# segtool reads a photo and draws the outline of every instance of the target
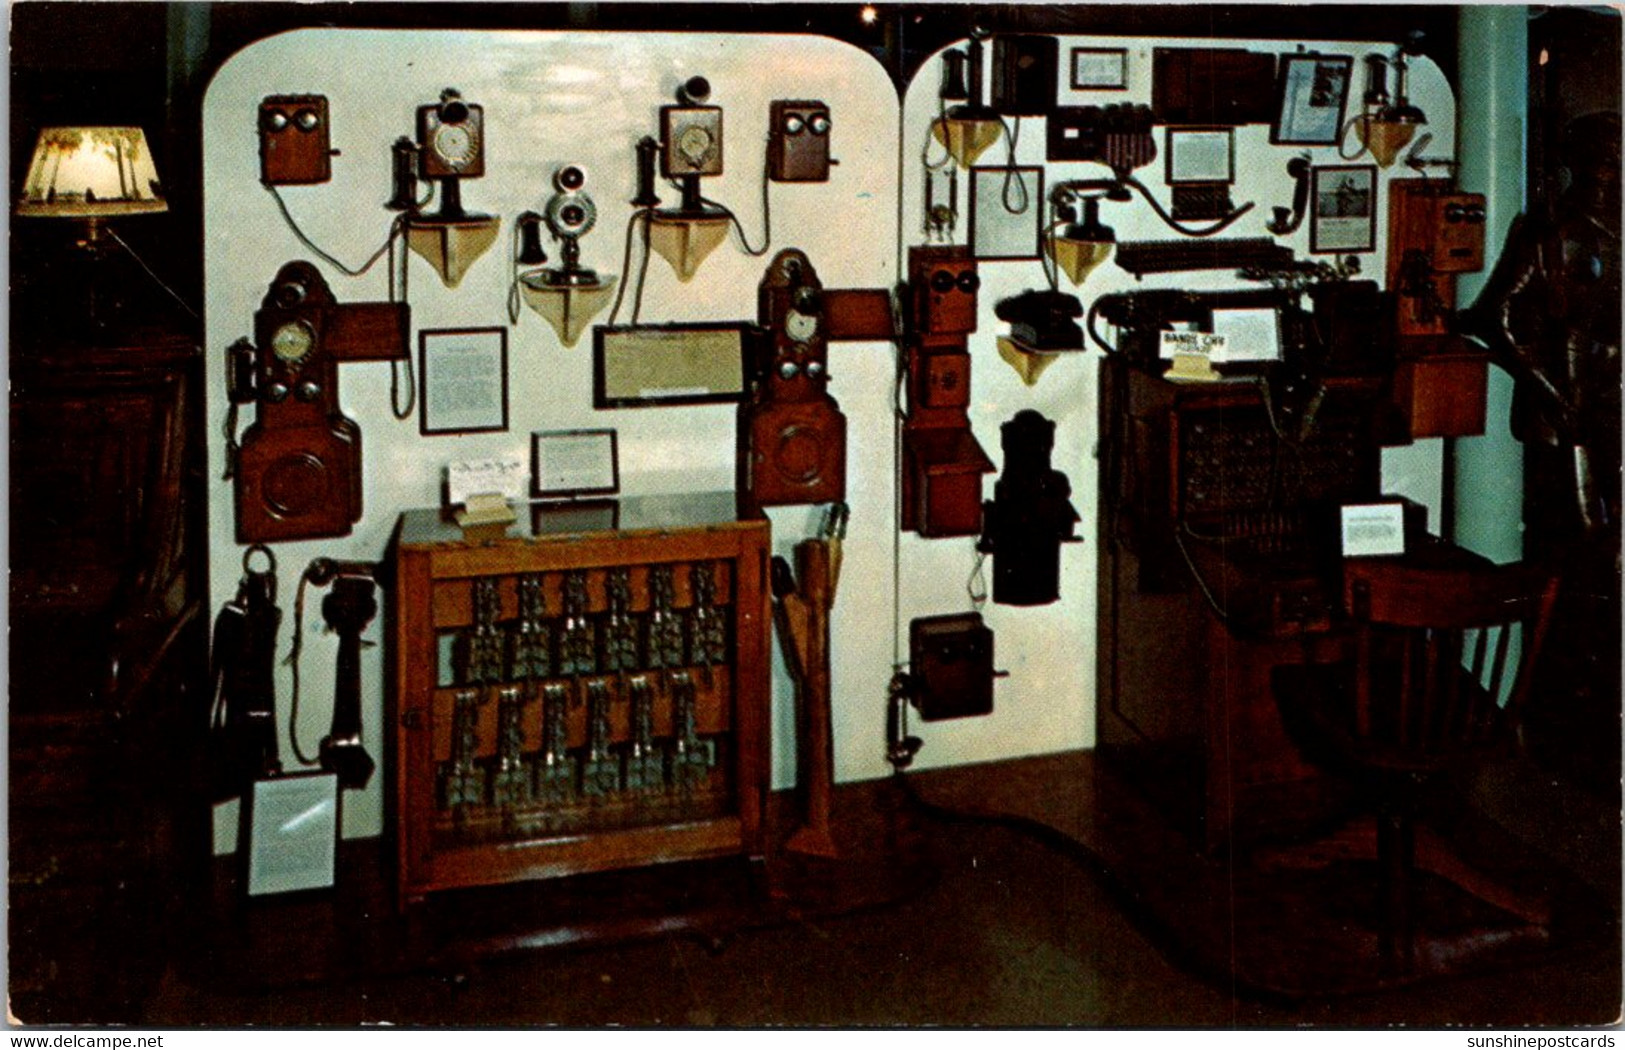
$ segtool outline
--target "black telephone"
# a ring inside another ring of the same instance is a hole
[[[1280,236],[1291,234],[1299,228],[1307,211],[1311,177],[1311,166],[1310,159],[1307,155],[1295,157],[1287,163],[1287,172],[1295,181],[1295,185],[1291,210],[1277,206],[1273,210],[1273,219],[1266,225],[1270,233]]]
[[[1081,350],[1084,344],[1083,333],[1076,319],[1084,314],[1079,298],[1066,293],[1050,290],[1026,290],[1018,295],[999,301],[995,307],[996,318],[1011,324],[1011,338],[1027,348],[1046,351]]]
[[[1148,289],[1099,296],[1090,307],[1087,328],[1095,342],[1108,352],[1124,354],[1133,363],[1144,366],[1156,365],[1161,357],[1161,333],[1181,328],[1201,332],[1212,332],[1213,311],[1228,309],[1273,308],[1285,313],[1292,309],[1289,293],[1274,289],[1249,289],[1202,292],[1177,289]],[[1114,346],[1102,340],[1094,328],[1097,315],[1120,330],[1118,343]],[[1283,355],[1297,335],[1296,326],[1283,325]]]
[[[276,603],[276,561],[269,549],[260,544],[246,550],[243,561],[244,574],[235,598],[221,608],[214,625],[211,656],[212,705],[208,752],[210,800],[218,802],[246,794],[255,780],[281,773],[274,719],[274,652],[282,614]],[[255,555],[264,555],[266,569],[254,569]]]
[[[307,585],[332,588],[321,604],[324,621],[339,637],[331,730],[320,744],[318,761],[322,770],[336,774],[340,788],[358,790],[366,786],[376,766],[361,741],[360,668],[361,635],[378,611],[375,564],[317,558],[308,565],[301,580],[292,660],[298,660],[304,589]]]

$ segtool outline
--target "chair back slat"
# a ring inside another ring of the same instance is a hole
[[[1542,643],[1556,594],[1557,578],[1535,565],[1479,566],[1462,569],[1427,569],[1387,560],[1345,563],[1345,595],[1356,626],[1355,732],[1362,738],[1417,755],[1449,753],[1478,742],[1501,722],[1500,697],[1509,679],[1513,682],[1506,713],[1515,715],[1528,695],[1531,668]],[[1513,632],[1523,626],[1522,642],[1514,659]]]

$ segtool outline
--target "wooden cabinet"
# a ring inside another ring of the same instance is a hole
[[[30,1023],[138,1021],[140,1002],[162,973],[165,933],[177,902],[183,837],[203,831],[182,825],[179,812],[203,813],[186,770],[198,753],[187,726],[200,727],[206,652],[202,559],[200,445],[195,441],[202,354],[193,340],[167,329],[140,329],[94,344],[24,333],[14,346],[11,367],[9,814],[10,820],[10,1001],[12,1013]]]
[[[618,502],[522,509],[523,520],[491,536],[466,532],[435,511],[408,511],[399,522],[391,596],[393,781],[391,826],[397,841],[399,899],[404,906],[434,891],[726,855],[762,856],[768,769],[769,637],[769,522],[737,513],[732,493],[622,499]]]

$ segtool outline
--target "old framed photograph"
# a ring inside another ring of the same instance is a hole
[[[1044,197],[1044,168],[1035,167],[972,167],[969,215],[970,246],[973,257],[982,260],[1027,260],[1040,258],[1046,203]]]
[[[508,430],[508,364],[506,328],[424,330],[420,334],[420,433],[427,435],[457,434]]]
[[[612,495],[619,491],[617,431],[611,429],[581,429],[575,430],[533,432],[532,437],[533,466],[531,496],[537,499]]]
[[[1099,48],[1077,47],[1071,49],[1071,87],[1075,90],[1125,90],[1127,86],[1127,50],[1122,48]]]
[[[1373,165],[1314,167],[1311,173],[1311,253],[1332,254],[1368,252],[1374,250],[1376,225],[1376,190],[1377,168]]]
[[[1349,90],[1353,61],[1352,56],[1304,53],[1282,56],[1278,77],[1277,110],[1270,141],[1274,144],[1330,145],[1337,143],[1342,125],[1342,116]]]
[[[1234,129],[1230,127],[1169,127],[1166,133],[1166,182],[1170,185],[1197,184],[1233,184],[1235,175],[1234,146]]]
[[[745,387],[745,343],[748,325],[737,323],[716,323],[631,326],[600,325],[594,328],[594,408],[602,409],[741,401]]]

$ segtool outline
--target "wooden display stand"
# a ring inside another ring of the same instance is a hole
[[[411,511],[401,516],[390,605],[393,673],[390,713],[398,903],[404,908],[434,891],[732,855],[762,858],[768,770],[769,591],[765,582],[770,524],[738,514],[731,493],[621,499],[596,520],[579,506],[537,507],[498,537],[473,539],[435,510]],[[494,640],[495,663],[448,656]],[[525,631],[542,655],[523,666],[513,655]],[[560,717],[553,747],[546,741],[550,718]]]

